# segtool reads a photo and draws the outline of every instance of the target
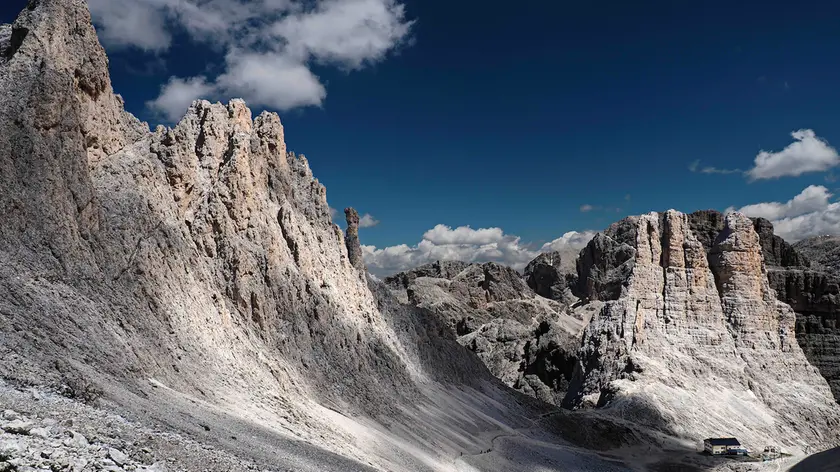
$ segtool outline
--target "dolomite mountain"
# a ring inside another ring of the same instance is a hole
[[[324,188],[313,176],[305,158],[288,152],[279,116],[265,112],[254,118],[242,100],[225,105],[196,101],[176,127],[150,129],[123,109],[123,100],[112,91],[106,58],[83,0],[32,0],[13,25],[0,28],[0,389],[0,408],[19,405],[9,416],[52,420],[46,439],[76,441],[55,423],[55,414],[100,439],[95,445],[73,449],[89,454],[105,451],[119,424],[136,428],[126,453],[177,470],[527,470],[537,464],[547,469],[622,470],[621,463],[605,460],[543,430],[538,442],[530,437],[550,408],[503,387],[475,356],[442,333],[438,320],[423,311],[397,303],[385,288],[366,277],[360,255],[355,212],[349,208],[347,237],[332,222]],[[32,448],[41,447],[21,426],[3,418],[0,467],[65,467]],[[123,416],[118,420],[82,422],[103,415],[53,399],[51,392],[97,401]],[[107,454],[94,459],[99,469],[122,470]],[[34,403],[18,394],[31,387]],[[201,446],[173,450],[173,443]]]
[[[778,300],[769,283],[764,259],[772,244],[763,246],[753,221],[738,212],[724,216],[720,231],[695,222],[699,218],[672,211],[628,218],[615,224],[588,245],[579,262],[579,285],[588,299],[605,303],[586,329],[577,367],[564,403],[571,408],[601,407],[620,417],[679,435],[698,430],[712,436],[719,430],[751,442],[769,441],[771,437],[796,436],[810,443],[834,444],[837,440],[840,411],[825,380],[809,362],[796,340],[796,317],[790,306]],[[774,253],[784,255],[785,247]]]
[[[799,438],[800,444],[830,446],[837,443],[840,412],[828,384],[836,379],[835,337],[829,332],[836,318],[831,277],[811,269],[788,269],[809,263],[802,255],[776,235],[768,221],[708,211],[687,215],[673,211],[623,219],[598,235],[576,257],[576,273],[571,273],[559,254],[543,254],[529,265],[522,276],[493,264],[436,263],[385,279],[394,292],[414,305],[427,308],[454,330],[460,343],[477,353],[493,374],[513,388],[543,400],[577,410],[590,409],[676,436],[725,433],[756,444],[783,436]],[[798,309],[808,305],[811,312],[797,313],[786,302]],[[503,308],[513,305],[524,309],[517,311]],[[814,322],[814,310],[822,314]],[[506,278],[492,275],[504,271]]]
[[[768,280],[778,299],[790,305],[796,314],[796,337],[808,360],[819,369],[822,375],[828,382],[836,399],[840,400],[840,267],[837,263],[837,255],[840,251],[840,240],[836,237],[824,236],[807,239],[792,245],[774,234],[772,224],[765,219],[757,218],[752,221],[759,236],[766,267]],[[714,235],[720,232],[724,225],[724,215],[714,211],[703,211],[690,215],[692,228],[699,233],[708,236],[702,239],[707,251],[711,249]]]
[[[525,278],[503,266],[441,263],[380,283],[367,276],[361,256],[357,212],[348,208],[346,235],[331,220],[324,187],[314,178],[304,157],[289,152],[279,116],[265,112],[254,118],[244,102],[194,102],[177,126],[152,130],[125,111],[122,99],[112,91],[106,58],[83,0],[31,0],[14,24],[0,27],[0,409],[0,470],[259,470],[334,471],[731,470],[732,465],[696,455],[698,441],[710,435],[737,435],[754,448],[779,443],[796,455],[837,444],[840,414],[827,386],[793,339],[793,312],[768,287],[757,234],[743,217],[730,216],[707,256],[684,216],[674,212],[627,219],[595,238],[577,260],[547,255],[530,265]],[[577,412],[556,408],[563,401]]]

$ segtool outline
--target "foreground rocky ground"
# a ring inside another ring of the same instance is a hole
[[[98,470],[118,472],[127,471],[171,472],[190,470],[265,470],[251,462],[162,427],[151,427],[39,388],[17,388],[0,381],[0,403],[3,409],[0,413],[0,470],[26,472],[76,472]]]

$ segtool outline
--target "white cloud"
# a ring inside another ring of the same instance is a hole
[[[219,95],[242,97],[253,106],[264,106],[284,110],[305,106],[320,106],[326,97],[326,90],[319,80],[306,65],[295,61],[281,53],[256,53],[232,52],[226,59],[227,71],[218,78],[215,87]]]
[[[385,276],[439,260],[456,260],[468,262],[498,262],[522,270],[524,266],[542,252],[570,248],[580,249],[596,234],[588,231],[583,233],[570,232],[555,240],[542,246],[539,250],[532,250],[516,236],[505,234],[501,228],[488,228],[474,229],[467,226],[454,228],[443,225],[437,225],[423,235],[423,239],[416,246],[401,245],[379,249],[373,246],[362,246],[366,264],[371,272],[380,276]]]
[[[169,48],[173,37],[166,28],[166,22],[167,14],[165,8],[167,0],[87,0],[90,10],[97,23],[98,35],[105,44],[114,48],[136,47],[146,51],[161,51]]]
[[[283,110],[308,106],[320,106],[327,94],[324,84],[311,70],[312,63],[335,66],[345,70],[355,70],[380,61],[408,40],[413,22],[407,19],[404,5],[394,0],[89,0],[91,11],[105,46],[117,48],[135,47],[155,53],[165,52],[171,46],[173,31],[184,32],[195,43],[224,54],[223,71],[216,77],[197,76],[172,78],[156,100],[149,102],[150,107],[172,122],[182,114],[192,100],[211,96],[221,99],[241,97],[252,106],[261,106]]]
[[[755,157],[755,166],[746,173],[752,180],[771,179],[787,176],[798,176],[805,173],[825,171],[840,164],[840,156],[835,149],[828,145],[826,141],[816,136],[813,130],[805,129],[790,133],[795,141],[779,152],[772,152],[762,151]]]
[[[455,245],[459,244],[476,245],[485,245],[495,243],[503,240],[505,236],[501,228],[491,228],[473,229],[468,226],[459,227],[454,229],[445,225],[439,224],[424,234],[423,239],[436,245]]]
[[[338,214],[338,210],[330,206],[329,209],[330,215],[332,220],[336,220],[335,219]]]
[[[177,121],[184,115],[184,111],[188,108],[195,99],[204,98],[210,98],[214,93],[214,86],[208,84],[205,78],[201,77],[196,77],[189,79],[183,79],[172,77],[168,82],[161,87],[160,95],[154,100],[147,102],[147,107],[164,117],[171,122]]]
[[[369,214],[365,214],[360,218],[359,225],[360,228],[368,228],[376,226],[381,222]]]
[[[840,234],[840,203],[830,201],[833,196],[826,187],[813,185],[808,187],[792,199],[784,203],[772,202],[749,205],[737,210],[749,216],[769,219],[775,227],[775,233],[788,241],[793,242],[810,237],[829,234],[834,235]],[[726,211],[735,210],[731,208]]]
[[[561,251],[568,249],[579,250],[583,248],[593,239],[597,232],[593,231],[587,231],[579,232],[573,231],[566,233],[561,237],[543,245],[540,252]]]
[[[411,24],[404,21],[405,14],[404,7],[392,0],[329,0],[320,2],[314,10],[307,14],[290,15],[273,25],[271,33],[286,41],[288,54],[302,60],[312,57],[321,62],[340,64],[350,69],[359,69],[367,62],[381,60],[390,49],[407,35]]]
[[[799,194],[792,199],[784,203],[776,202],[771,202],[755,204],[742,207],[739,211],[749,216],[766,218],[771,221],[784,218],[793,217],[817,211],[827,206],[832,195],[826,187],[811,185],[805,189]]]
[[[580,211],[586,213],[584,212],[589,212],[595,209],[595,207],[591,205],[587,204],[585,204],[580,207]]]

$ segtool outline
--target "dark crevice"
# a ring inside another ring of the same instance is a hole
[[[5,51],[0,51],[0,56],[7,58],[12,58],[22,45],[29,32],[28,28],[18,27],[13,29],[11,34],[10,43],[8,47]]]
[[[199,133],[196,139],[195,148],[194,148],[196,156],[201,160],[204,156],[202,149],[206,141],[206,133],[205,129],[207,118],[209,113],[209,109],[204,109],[198,125]]]
[[[285,225],[284,218],[284,212],[282,208],[278,213],[278,223],[280,224],[280,228],[284,238],[297,266],[301,265],[300,264],[300,254],[298,246],[295,240],[291,236],[288,230]]]

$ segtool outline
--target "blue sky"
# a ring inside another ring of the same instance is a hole
[[[833,167],[840,161],[827,143],[840,143],[840,123],[836,111],[840,102],[840,36],[836,32],[840,5],[760,2],[526,2],[407,0],[322,0],[302,7],[298,0],[261,0],[242,7],[243,0],[210,0],[194,10],[166,10],[167,0],[91,0],[91,5],[111,61],[113,87],[125,98],[128,110],[153,124],[167,121],[162,111],[149,106],[172,77],[201,79],[204,98],[226,100],[242,90],[255,111],[265,108],[280,111],[289,148],[308,157],[315,174],[326,186],[332,207],[353,206],[380,222],[362,231],[362,243],[380,248],[405,244],[414,255],[392,265],[423,262],[432,255],[414,246],[422,240],[476,247],[462,257],[481,259],[475,249],[495,244],[501,253],[499,233],[461,241],[433,236],[435,226],[501,229],[508,243],[518,237],[516,250],[534,250],[570,231],[599,230],[623,216],[673,208],[685,211],[749,206],[755,214],[779,221],[792,239],[835,230],[836,226],[818,222],[835,216]],[[279,71],[285,81],[231,74],[236,59],[269,50],[298,61]],[[795,141],[792,131],[811,129],[816,135],[768,164],[782,175],[754,180],[742,173],[702,173],[703,168],[751,170],[760,151],[779,152]],[[236,30],[200,15],[230,7],[277,10],[264,23],[247,17]],[[282,31],[275,26],[286,16],[297,20],[285,23],[283,46],[241,39],[254,31]],[[0,8],[0,22],[11,22],[26,1],[6,0]],[[517,265],[530,253],[497,257]],[[816,186],[796,203],[786,203],[811,186]],[[120,15],[119,8],[134,9],[130,18]],[[127,24],[131,18],[143,18],[144,24]],[[359,23],[347,24],[355,14]]]

